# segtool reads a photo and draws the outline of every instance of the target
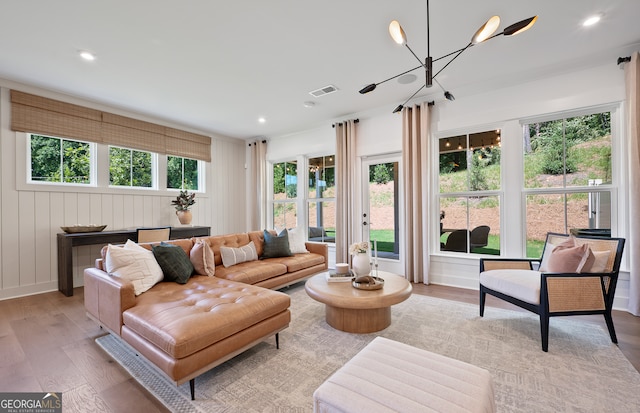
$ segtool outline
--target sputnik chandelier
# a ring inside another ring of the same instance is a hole
[[[361,89],[358,93],[365,94],[375,90],[378,85],[402,76],[420,68],[424,68],[426,77],[425,84],[422,86],[402,104],[396,107],[392,113],[400,112],[404,106],[424,88],[430,88],[434,81],[438,84],[443,91],[446,99],[453,101],[455,98],[450,92],[445,90],[442,86],[435,78],[439,74],[461,54],[470,47],[501,35],[508,36],[513,36],[527,30],[533,26],[539,16],[534,16],[518,22],[507,27],[500,33],[494,34],[500,24],[500,20],[499,16],[493,16],[476,31],[471,40],[466,46],[438,58],[433,59],[430,54],[429,27],[429,0],[427,0],[427,56],[424,62],[417,56],[407,43],[407,38],[405,33],[398,21],[392,21],[389,26],[389,32],[391,37],[397,44],[406,46],[411,53],[420,63],[420,65],[377,83],[370,84]],[[449,57],[452,58],[434,74],[433,71],[433,63]]]

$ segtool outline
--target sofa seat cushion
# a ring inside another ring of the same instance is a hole
[[[227,279],[248,284],[255,284],[268,279],[288,273],[286,265],[273,261],[270,259],[263,261],[254,261],[237,264],[229,267],[219,266],[216,267],[216,277]]]
[[[138,297],[135,306],[123,312],[123,322],[127,327],[171,356],[177,359],[183,358],[235,334],[253,325],[287,310],[290,305],[290,297],[283,293],[213,277],[199,275],[190,278],[187,284],[161,283]]]
[[[498,269],[480,272],[480,284],[490,289],[535,305],[540,304],[540,295],[541,275],[540,271],[515,269]]]
[[[276,262],[282,264],[286,266],[289,273],[294,272],[301,270],[320,264],[324,264],[324,257],[321,255],[313,253],[301,253],[289,257],[285,257],[271,258],[266,260],[266,262]]]

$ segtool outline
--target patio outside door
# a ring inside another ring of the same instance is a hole
[[[374,255],[373,246],[377,243],[378,269],[382,271],[387,271],[401,274],[404,270],[401,260],[401,247],[400,243],[401,235],[399,227],[400,217],[400,192],[399,171],[400,155],[363,159],[363,205],[362,222],[363,240],[369,240],[372,247],[372,255]]]

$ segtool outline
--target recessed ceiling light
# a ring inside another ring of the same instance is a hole
[[[82,58],[88,61],[92,61],[96,58],[94,54],[90,52],[86,51],[80,51],[79,53]]]
[[[602,16],[602,14],[599,14],[591,16],[584,21],[582,25],[586,27],[591,26],[597,23],[601,20]]]
[[[313,108],[315,105],[315,103],[311,101],[305,101],[303,104],[304,107],[307,108]]]
[[[266,122],[266,118],[262,117],[260,117],[259,119],[258,117],[258,122],[260,123],[264,123]]]

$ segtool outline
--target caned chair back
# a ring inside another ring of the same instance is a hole
[[[159,228],[137,228],[137,242],[140,243],[157,242],[166,241],[170,239],[171,227],[163,227]]]
[[[607,263],[605,267],[605,272],[611,273],[612,272],[618,274],[625,240],[621,238],[602,238],[586,236],[576,236],[574,237],[576,245],[581,245],[588,244],[592,251],[608,251],[609,253]],[[571,236],[566,234],[548,233],[543,254],[547,254],[550,253],[552,248],[547,248],[547,245],[554,246],[558,245],[567,240]]]

